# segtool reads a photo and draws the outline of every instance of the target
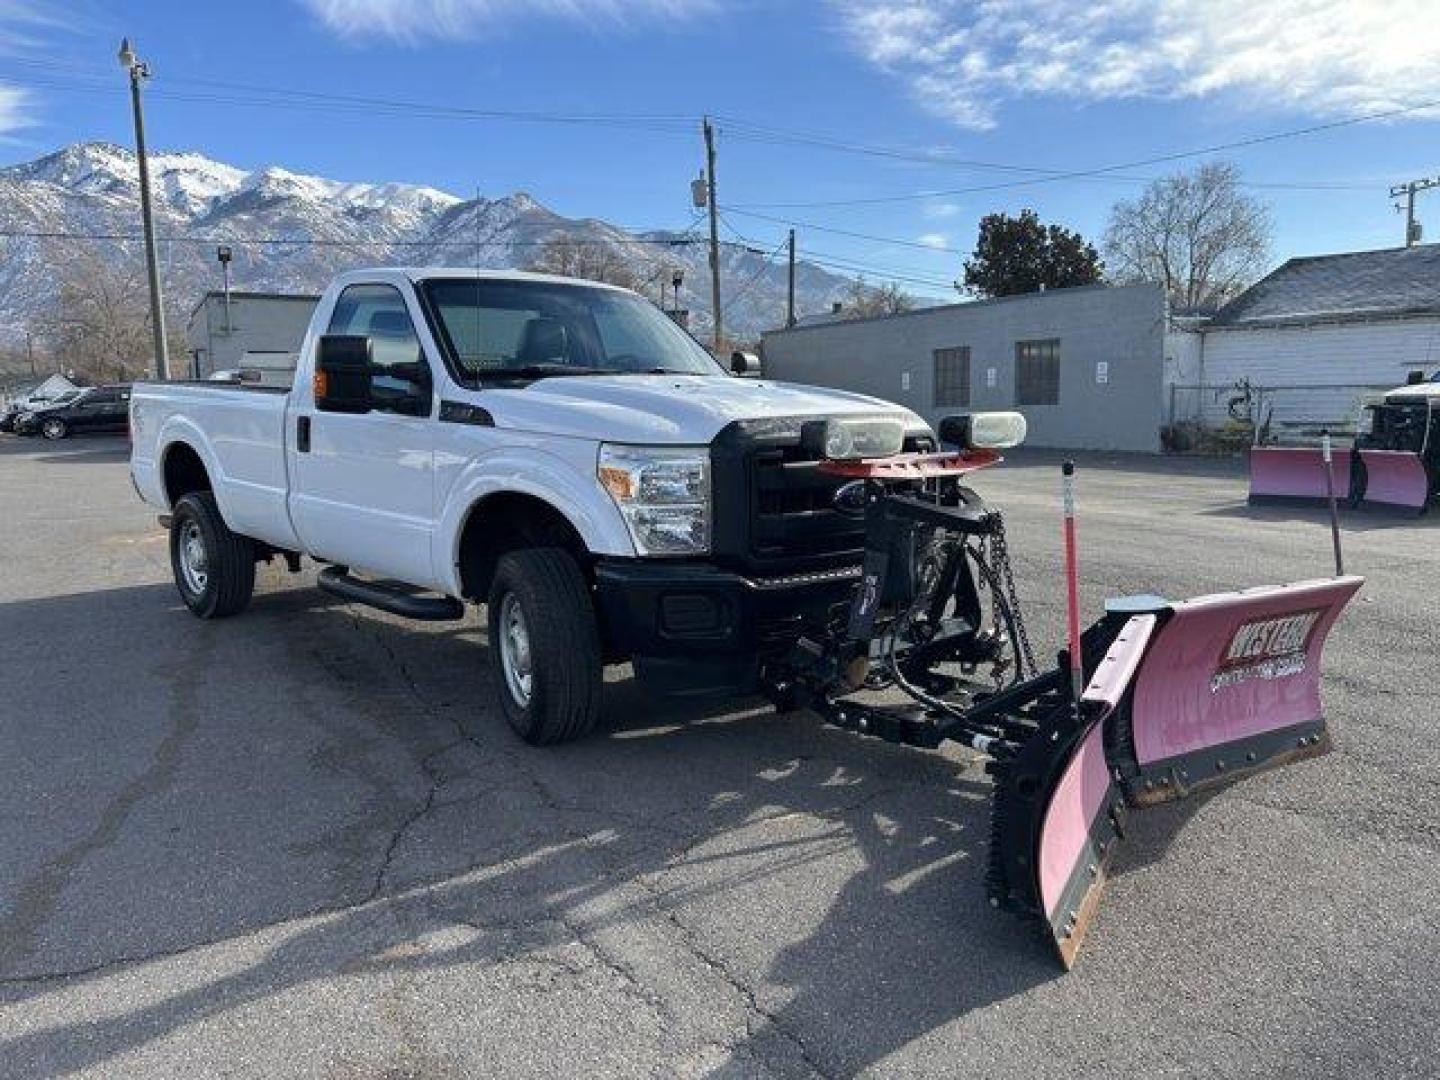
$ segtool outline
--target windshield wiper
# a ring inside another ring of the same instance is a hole
[[[578,376],[608,374],[604,369],[560,363],[543,363],[511,367],[482,369],[474,373],[477,379],[537,379],[558,376]]]

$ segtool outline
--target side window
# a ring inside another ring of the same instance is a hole
[[[966,346],[934,350],[934,408],[954,407],[968,408],[971,402],[970,367],[970,349]]]
[[[1051,406],[1059,404],[1060,339],[1016,342],[1015,400],[1018,407]]]
[[[422,348],[400,291],[389,285],[364,284],[348,286],[339,296],[327,330],[330,334],[364,336],[371,340],[372,356],[371,391],[375,410],[428,415],[430,406],[430,379]],[[410,377],[418,373],[424,375],[423,384]]]

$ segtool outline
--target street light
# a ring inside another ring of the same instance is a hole
[[[216,252],[218,260],[222,267],[225,316],[225,331],[227,335],[234,333],[231,318],[231,293],[229,265],[232,259],[232,249],[227,245],[219,245]]]
[[[151,73],[147,63],[139,59],[127,37],[122,40],[118,54],[119,62],[129,75],[139,177],[143,234],[149,286],[156,375],[161,380],[168,378],[168,360],[163,307],[153,224],[148,163],[145,140],[141,92],[141,81],[149,78]]]

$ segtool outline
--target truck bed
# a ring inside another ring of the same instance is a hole
[[[135,383],[131,401],[132,452],[130,469],[143,499],[160,509],[170,509],[164,478],[166,455],[179,441],[191,446],[200,457],[210,477],[221,512],[234,531],[291,550],[299,546],[287,507],[286,427],[289,393],[287,389],[196,381]]]

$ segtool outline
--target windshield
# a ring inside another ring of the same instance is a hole
[[[578,284],[482,279],[431,279],[421,287],[437,320],[441,345],[456,372],[466,380],[519,379],[561,375],[669,373],[722,376],[725,372],[700,345],[655,306],[630,293]]]

